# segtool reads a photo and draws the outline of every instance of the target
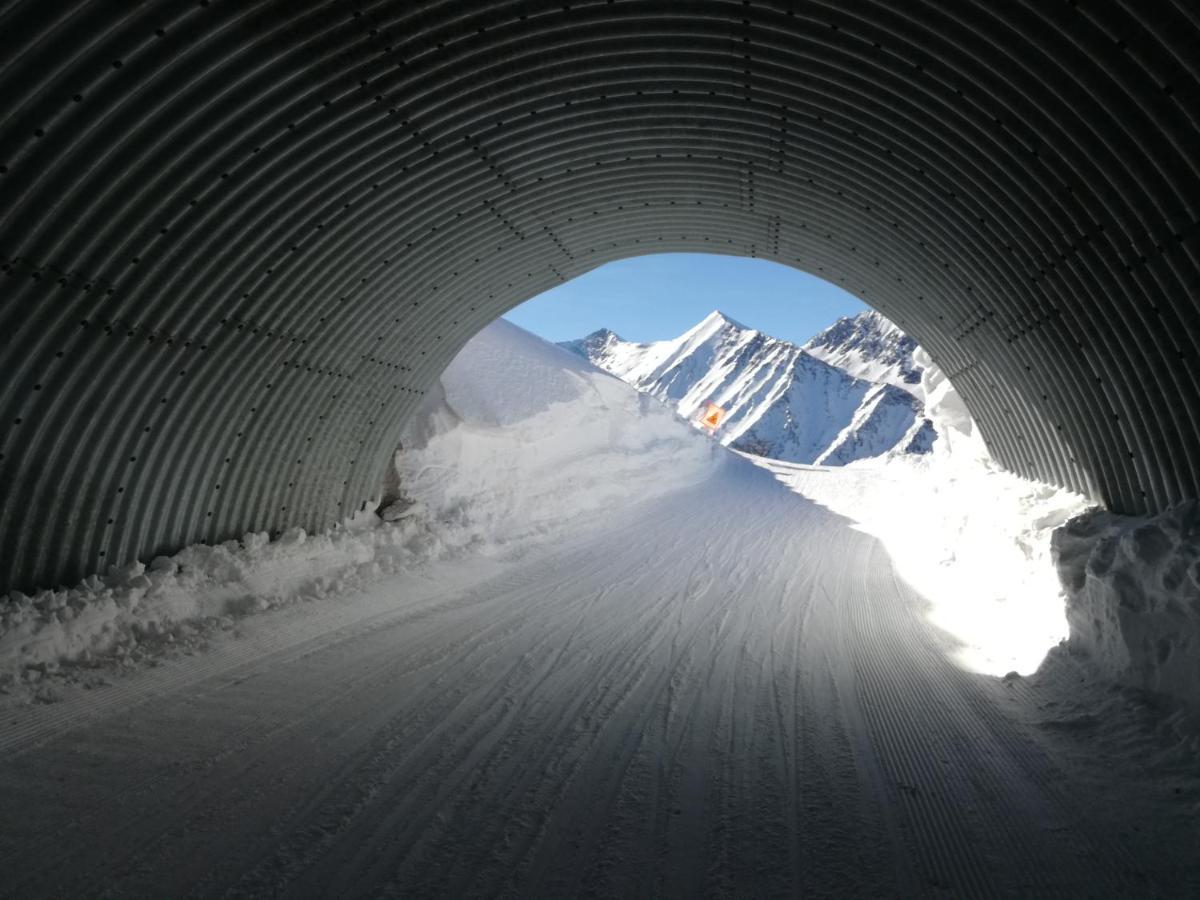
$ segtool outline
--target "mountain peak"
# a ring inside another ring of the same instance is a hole
[[[601,331],[575,343],[574,351],[586,356],[593,364],[674,408],[682,416],[692,420],[707,402],[715,402],[727,412],[715,434],[716,440],[740,450],[794,462],[837,465],[914,446],[913,433],[921,424],[921,403],[910,393],[891,385],[862,380],[789,342],[779,340],[737,322],[716,309],[678,338],[646,343],[622,342]],[[864,334],[889,350],[888,333],[875,319],[839,323],[848,338],[862,331],[858,345],[864,352],[871,342],[862,340]],[[875,367],[887,375],[893,370],[882,364]],[[874,361],[855,357],[863,365]]]
[[[558,346],[586,359],[592,361],[610,347],[625,343],[622,338],[610,329],[602,327],[580,339],[558,342]]]
[[[602,327],[585,336],[582,340],[587,341],[595,339],[603,340],[610,338],[618,340],[623,340],[617,333],[606,327]]]
[[[680,346],[689,346],[708,341],[718,336],[727,337],[733,332],[738,334],[753,332],[753,330],[731,318],[719,310],[714,310],[698,323],[689,329],[676,340],[662,343],[667,344],[675,343]]]
[[[697,327],[709,324],[728,325],[741,330],[753,330],[719,310],[713,310],[699,323]]]
[[[871,309],[852,316],[841,316],[831,325],[817,334],[803,346],[807,349],[813,347],[825,347],[843,344],[851,340],[861,341],[872,338],[891,338],[902,339],[906,337],[898,327],[877,310]]]
[[[913,355],[918,346],[914,339],[906,335],[892,322],[875,309],[852,316],[842,317],[808,341],[803,347],[806,352],[857,377],[872,381],[890,383],[911,392],[918,392],[923,369],[915,363]]]

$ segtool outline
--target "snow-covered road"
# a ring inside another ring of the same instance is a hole
[[[899,580],[881,543],[733,456],[710,479],[582,525],[572,537],[514,560],[447,571],[436,585],[400,578],[384,581],[329,623],[283,610],[258,642],[168,664],[79,700],[12,714],[0,727],[0,894],[7,896],[428,896],[596,897],[974,896],[1126,896],[1160,889],[1129,845],[1095,812],[1099,801],[1047,752],[1043,736],[1013,711],[1026,687],[964,672],[951,663],[952,641],[924,621],[921,601]]]

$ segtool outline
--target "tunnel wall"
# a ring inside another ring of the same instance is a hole
[[[1200,205],[1200,25],[1192,3],[747,0],[432,2],[331,0],[88,2],[9,0],[0,10],[0,590],[53,585],[194,542],[232,539],[249,530],[326,529],[377,493],[400,427],[454,352],[482,325],[525,299],[608,261],[643,253],[698,250],[770,259],[819,275],[863,298],[921,341],[963,394],[995,456],[1013,471],[1087,492],[1120,512],[1145,513],[1200,494],[1200,369],[1197,365]]]

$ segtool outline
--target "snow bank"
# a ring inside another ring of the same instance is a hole
[[[938,437],[933,443],[934,459],[941,460],[954,459],[960,467],[990,469],[996,467],[966,405],[942,370],[935,364],[924,349],[918,346],[912,353],[913,364],[921,370],[918,395],[924,399],[926,416],[933,425]]]
[[[1053,558],[1067,593],[1067,616],[1071,629],[1069,648],[1083,655],[1108,678],[1168,695],[1194,705],[1200,703],[1200,503],[1192,500],[1180,504],[1153,518],[1125,517],[1097,509],[1072,520],[1054,534]]]
[[[992,461],[963,402],[941,371],[919,347],[913,358],[922,371],[921,391],[938,436],[927,455],[892,453],[885,458],[857,461],[840,468],[789,465],[769,460],[756,460],[795,490],[851,520],[884,543],[898,572],[929,604],[928,619],[958,639],[957,660],[967,669],[988,674],[1032,673],[1068,632],[1064,595],[1050,557],[1053,530],[1091,506],[1083,496],[1008,473]]]
[[[713,445],[663,407],[583,360],[500,320],[474,338],[445,372],[427,407],[407,427],[399,460],[401,498],[384,511],[385,522],[368,510],[326,534],[312,536],[296,528],[271,541],[264,532],[214,546],[192,545],[177,554],[91,576],[74,588],[0,597],[0,694],[18,684],[32,690],[62,667],[153,660],[167,651],[200,647],[215,631],[232,629],[238,617],[303,600],[336,599],[385,576],[466,551],[519,551],[523,541],[547,537],[563,526],[704,477],[716,465]]]
[[[929,454],[922,456],[894,452],[882,459],[858,461],[838,470],[755,459],[796,491],[853,520],[884,543],[898,572],[929,604],[928,619],[959,640],[958,660],[970,670],[997,675],[1035,672],[1051,650],[1065,649],[1073,659],[1057,659],[1054,668],[1074,672],[1081,666],[1095,678],[1164,694],[1196,707],[1200,701],[1200,503],[1191,500],[1153,518],[1123,517],[1096,508],[1082,496],[1005,472],[991,459],[964,403],[943,373],[919,346],[913,353],[913,365],[922,372],[920,391],[937,434]]]
[[[200,645],[214,630],[227,630],[244,615],[295,602],[340,595],[355,586],[454,550],[456,534],[448,530],[436,534],[414,518],[384,525],[369,511],[326,534],[314,536],[293,528],[272,542],[265,533],[249,533],[241,540],[215,545],[193,545],[170,557],[157,557],[147,566],[140,562],[87,578],[71,589],[40,591],[31,597],[16,591],[0,599],[0,687],[18,681],[33,684],[65,663],[86,665],[107,657],[130,663],[155,656],[172,644],[184,649]],[[471,538],[458,535],[460,545]]]
[[[952,493],[944,499],[951,508],[978,503],[986,516],[977,515],[968,531],[983,535],[983,527],[993,527],[1006,545],[1021,547],[1023,560],[997,550],[995,573],[988,581],[1019,601],[1008,604],[1019,617],[1006,628],[1020,627],[1026,620],[1037,622],[1036,634],[1064,632],[1066,649],[1086,662],[1096,676],[1200,705],[1200,502],[1188,501],[1152,518],[1120,516],[1095,507],[1082,497],[1002,473],[990,459],[963,403],[941,371],[918,349],[915,362],[924,367],[923,387],[930,415],[936,418],[939,434],[930,471],[958,470],[945,488]],[[1034,602],[1054,596],[1057,603],[1038,606]],[[1051,570],[1057,575],[1053,586],[1046,575]],[[1037,610],[1054,610],[1053,620]],[[993,496],[985,486],[997,488]]]
[[[661,404],[564,349],[548,343],[501,319],[475,336],[441,376],[441,391],[432,391],[424,410],[405,431],[397,461],[403,488],[424,503],[432,520],[468,522],[483,551],[494,551],[623,505],[699,481],[714,469],[719,449]]]
[[[898,573],[928,602],[927,619],[958,639],[957,661],[971,671],[997,675],[1034,672],[1052,647],[1068,636],[1063,597],[1051,560],[1050,543],[1055,528],[1089,506],[1085,499],[1064,490],[1026,480],[980,461],[965,465],[944,457],[907,455],[883,462],[863,461],[841,469],[787,465],[768,460],[757,460],[793,489],[850,520],[883,543]]]

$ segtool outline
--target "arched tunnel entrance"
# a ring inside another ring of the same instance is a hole
[[[328,2],[102,4],[21,0],[0,12],[0,264],[2,268],[0,590],[66,582],[114,563],[253,530],[327,527],[374,492],[403,421],[456,350],[485,323],[528,297],[612,259],[661,250],[704,250],[772,259],[820,275],[865,299],[921,341],[962,392],[997,458],[1016,472],[1086,491],[1122,512],[1149,512],[1200,492],[1200,386],[1196,376],[1200,98],[1197,13],[1184,4],[1055,4],[788,0]]]

